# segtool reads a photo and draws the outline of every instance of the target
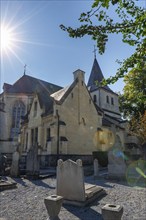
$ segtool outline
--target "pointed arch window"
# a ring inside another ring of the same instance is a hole
[[[15,102],[15,103],[12,110],[12,123],[11,138],[12,138],[16,136],[17,137],[20,131],[20,127],[21,123],[20,125],[21,121],[21,117],[24,116],[25,112],[25,106],[23,102],[22,101],[19,101]]]

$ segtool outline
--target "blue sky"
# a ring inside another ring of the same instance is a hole
[[[11,48],[1,51],[0,92],[2,92],[2,87],[4,82],[7,83],[12,84],[22,76],[24,71],[24,65],[27,64],[26,74],[62,86],[66,86],[73,82],[73,72],[78,69],[85,71],[85,79],[87,83],[91,70],[94,59],[93,51],[95,42],[88,36],[80,39],[73,39],[68,36],[68,34],[60,29],[59,25],[62,24],[73,27],[78,27],[79,23],[78,19],[81,13],[89,10],[93,1],[84,0],[68,1],[59,0],[57,1],[38,1],[1,1],[0,3],[1,25],[13,30],[13,44]],[[131,55],[134,50],[133,48],[122,43],[119,35],[111,36],[104,55],[99,55],[97,50],[96,57],[105,77],[106,78],[115,74],[116,70],[119,66],[116,62],[117,59],[121,60]],[[120,80],[110,87],[114,92],[122,91],[124,85],[123,80]],[[141,1],[141,5],[144,6],[144,1]]]

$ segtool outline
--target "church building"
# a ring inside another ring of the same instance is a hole
[[[26,159],[28,153],[36,144],[38,147],[38,154],[40,157],[40,162],[42,167],[50,166],[56,159],[61,158],[65,159],[69,158],[76,159],[80,158],[87,163],[92,161],[92,155],[94,151],[106,151],[115,145],[116,146],[124,148],[127,140],[127,134],[119,110],[118,95],[107,86],[101,86],[100,83],[104,78],[104,77],[95,56],[95,58],[87,86],[85,82],[85,72],[78,69],[73,74],[73,82],[67,87],[62,87],[25,74],[12,85],[4,83],[3,89],[3,93],[0,94],[0,102],[5,104],[3,111],[0,111],[0,153],[6,154],[10,157],[15,150],[19,147],[19,150],[22,157]]]

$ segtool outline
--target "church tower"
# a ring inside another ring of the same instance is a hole
[[[90,93],[94,102],[95,103],[103,110],[105,115],[110,116],[116,118],[121,118],[121,115],[119,109],[118,94],[117,94],[110,89],[107,85],[103,86],[100,85],[100,84],[104,78],[103,74],[97,61],[96,57],[95,55],[94,61],[91,72],[91,74],[90,74],[87,86]]]

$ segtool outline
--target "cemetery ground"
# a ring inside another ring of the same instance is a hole
[[[95,179],[93,175],[89,176],[85,176],[85,183],[89,183],[101,186],[106,190],[106,195],[96,200],[88,206],[82,207],[77,207],[69,205],[63,205],[59,214],[60,220],[79,220],[77,219],[86,220],[102,220],[101,209],[104,205],[108,203],[123,206],[124,210],[122,220],[146,220],[146,189],[144,185],[142,186],[129,186],[126,181],[117,181],[108,179],[105,175],[101,175],[106,171],[100,171],[100,176]],[[34,180],[30,180],[23,178],[14,178],[12,179],[8,177],[9,180],[17,183],[17,187],[13,189],[4,190],[0,192],[0,220],[47,220],[48,216],[47,211],[44,204],[44,198],[48,197],[49,195],[56,194],[56,176],[43,179]]]

